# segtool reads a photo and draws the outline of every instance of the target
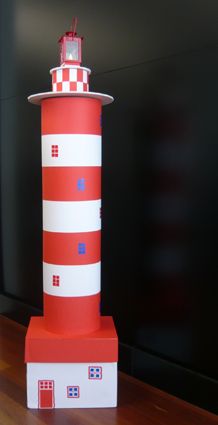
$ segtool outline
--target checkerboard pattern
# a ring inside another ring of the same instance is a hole
[[[88,76],[88,71],[84,69],[75,68],[71,67],[73,68],[60,68],[52,72],[52,90],[55,92],[70,91],[74,91],[85,92],[89,91]]]

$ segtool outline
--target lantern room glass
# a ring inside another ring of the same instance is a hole
[[[79,60],[79,44],[77,40],[72,40],[74,41],[66,41],[66,60],[80,61]]]

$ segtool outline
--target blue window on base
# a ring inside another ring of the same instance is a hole
[[[67,389],[67,397],[70,398],[78,398],[80,397],[80,393],[79,386],[68,386]]]
[[[85,178],[82,178],[78,179],[77,183],[77,187],[78,191],[84,191],[85,189]]]
[[[88,368],[88,375],[89,379],[94,379],[101,380],[102,378],[102,367],[98,366],[92,366]]]
[[[81,255],[86,254],[86,244],[84,243],[78,243],[78,254]]]

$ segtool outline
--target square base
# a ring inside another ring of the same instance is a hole
[[[51,409],[54,408],[89,408],[116,407],[117,403],[117,371],[118,349],[118,340],[112,317],[101,317],[101,325],[99,329],[91,334],[83,335],[75,335],[65,336],[49,332],[45,329],[43,317],[32,317],[27,332],[25,344],[25,360],[27,364],[27,404],[29,408]]]

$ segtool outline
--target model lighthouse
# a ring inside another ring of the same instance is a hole
[[[81,66],[81,38],[76,35],[76,21],[74,21],[74,28],[59,39],[61,61],[60,66],[51,70],[52,80],[52,91],[33,95],[28,98],[31,103],[41,105],[42,119],[41,125],[42,133],[43,231],[43,277],[44,313],[43,317],[32,317],[26,337],[25,358],[27,365],[27,403],[30,408],[116,407],[117,393],[117,361],[118,341],[112,318],[100,316],[101,211],[101,107],[112,102],[113,98],[107,95],[88,91],[90,70]]]

